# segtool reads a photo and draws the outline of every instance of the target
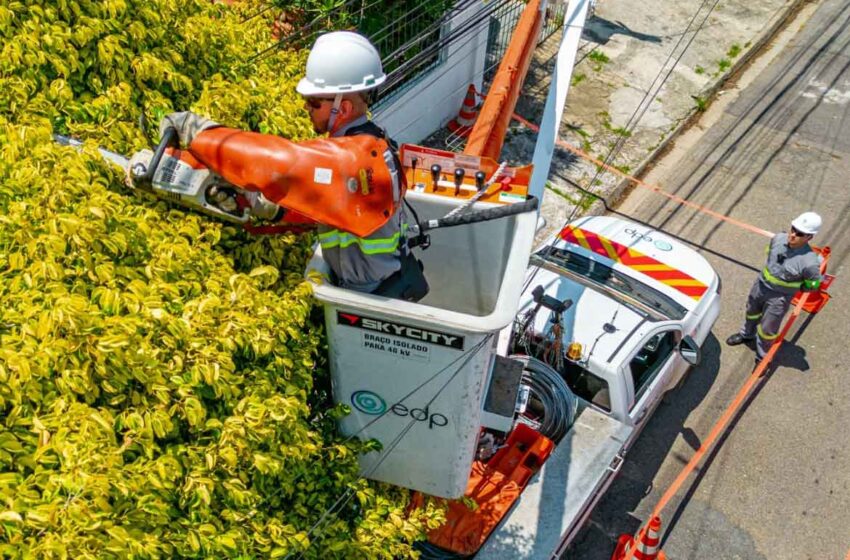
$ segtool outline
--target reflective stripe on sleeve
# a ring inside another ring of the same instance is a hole
[[[346,232],[338,230],[332,230],[318,235],[320,246],[324,249],[328,249],[336,247],[345,248],[357,244],[360,249],[363,253],[368,255],[392,253],[398,249],[402,233],[397,231],[393,236],[387,238],[367,239],[358,237]]]
[[[769,272],[767,268],[764,268],[762,272],[764,279],[770,284],[787,288],[799,289],[802,285],[802,281],[792,282],[788,282],[780,279],[774,276]]]
[[[763,313],[757,313],[759,314],[746,315],[746,319],[749,320],[756,320],[762,317]]]

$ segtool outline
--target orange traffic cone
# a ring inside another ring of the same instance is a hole
[[[622,534],[619,538],[614,552],[610,560],[622,560],[625,556],[627,549],[633,546],[634,540],[632,536],[627,534]]]
[[[460,110],[457,117],[448,123],[448,128],[455,134],[462,137],[467,137],[470,133],[477,117],[476,100],[476,92],[474,84],[470,84]]]
[[[661,529],[661,521],[659,517],[655,516],[650,521],[647,527],[641,528],[637,535],[637,539],[632,539],[630,535],[621,535],[614,553],[611,560],[621,560],[627,558],[633,558],[636,560],[666,560],[666,554],[658,548],[660,540],[659,534]],[[632,548],[634,548],[631,556],[628,555]]]

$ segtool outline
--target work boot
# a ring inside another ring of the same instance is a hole
[[[734,346],[739,345],[746,342],[752,341],[754,339],[751,337],[744,337],[741,333],[736,333],[727,338],[726,344],[730,346]]]

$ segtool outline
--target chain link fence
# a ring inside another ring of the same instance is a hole
[[[500,9],[491,16],[487,50],[484,80],[485,85],[491,82],[500,62],[506,51],[517,23],[526,5],[523,1],[513,1]],[[563,2],[549,3],[546,11],[542,31],[538,44],[543,42],[562,27],[566,6]]]

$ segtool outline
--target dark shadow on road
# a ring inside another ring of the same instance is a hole
[[[660,44],[664,40],[659,36],[640,32],[632,30],[620,21],[611,21],[595,16],[587,21],[583,31],[583,38],[605,46],[612,36],[618,34],[634,38],[641,41]]]
[[[785,340],[783,344],[752,391],[719,439],[712,450],[707,454],[702,466],[696,470],[697,474],[692,484],[686,487],[687,491],[679,503],[666,528],[661,540],[661,549],[667,540],[667,536],[671,534],[699,486],[703,478],[728,437],[734,430],[738,422],[779,367],[785,367],[797,369],[805,372],[810,368],[805,358],[805,350],[798,345],[798,341],[816,316],[808,313],[803,323],[799,326],[790,340]]]

